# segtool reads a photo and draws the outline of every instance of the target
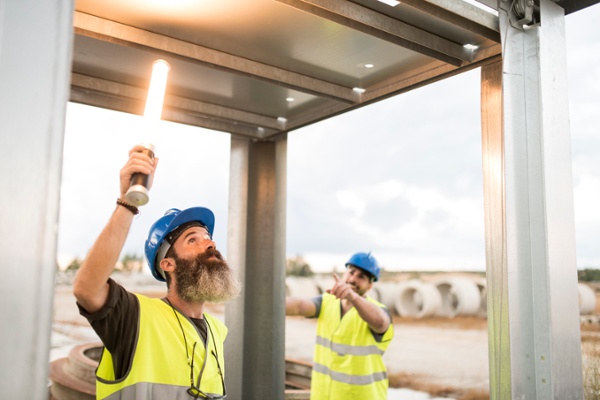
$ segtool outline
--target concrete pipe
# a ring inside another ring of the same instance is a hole
[[[395,303],[395,309],[398,315],[405,317],[423,318],[435,315],[442,302],[441,296],[439,291],[435,285],[415,280],[411,280],[399,286],[399,291]]]
[[[395,282],[376,282],[368,293],[368,295],[372,297],[376,300],[385,305],[391,313],[395,313],[395,302],[399,292],[399,283]]]
[[[328,275],[321,275],[315,276],[314,281],[320,294],[324,293],[328,290],[332,288],[335,282],[334,277],[330,274],[326,274]]]
[[[286,296],[299,297],[315,297],[319,295],[319,290],[315,282],[312,278],[302,277],[293,277],[289,276],[291,277],[286,277]]]
[[[50,391],[53,400],[93,400],[96,398],[95,393],[95,385],[96,381],[95,374],[103,347],[101,343],[91,343],[76,346],[70,351],[68,357],[59,359],[50,363],[49,376],[52,383]]]
[[[481,303],[480,310],[478,314],[480,316],[484,318],[488,317],[487,316],[487,282],[486,278],[475,278],[474,281],[477,286],[478,289],[480,294]]]
[[[579,301],[579,305],[580,315],[586,315],[593,314],[596,308],[596,295],[594,291],[590,286],[583,284],[579,283],[578,286]]]
[[[435,285],[439,291],[442,299],[442,302],[436,314],[438,316],[452,318],[459,315],[466,316],[471,316],[479,314],[481,303],[481,294],[474,281],[468,278],[461,278],[455,277],[437,281]]]

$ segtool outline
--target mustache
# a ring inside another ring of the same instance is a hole
[[[222,255],[217,249],[213,248],[209,248],[202,253],[197,255],[193,260],[197,265],[201,265],[207,268],[212,269],[222,267],[225,261]],[[218,260],[214,260],[213,257],[217,259]]]
[[[208,258],[215,257],[220,260],[222,261],[223,259],[223,257],[221,253],[215,248],[209,248],[201,255],[205,258]]]

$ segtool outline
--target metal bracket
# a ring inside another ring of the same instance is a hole
[[[508,13],[510,24],[515,28],[523,31],[540,21],[539,5],[538,0],[501,0],[499,6]]]

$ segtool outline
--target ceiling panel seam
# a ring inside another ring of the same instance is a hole
[[[261,115],[249,112],[203,102],[167,94],[164,102],[166,110],[171,109],[191,113],[208,118],[215,117],[233,122],[238,121],[259,128],[269,128],[275,130],[279,130],[281,126],[274,117]],[[71,86],[80,91],[96,92],[136,104],[134,114],[141,114],[146,96],[147,90],[133,86],[84,75],[76,73],[72,73]]]

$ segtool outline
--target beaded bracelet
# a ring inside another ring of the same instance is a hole
[[[117,199],[116,203],[117,205],[125,207],[127,209],[135,215],[138,215],[140,212],[138,208],[128,203],[124,202],[119,199]]]

